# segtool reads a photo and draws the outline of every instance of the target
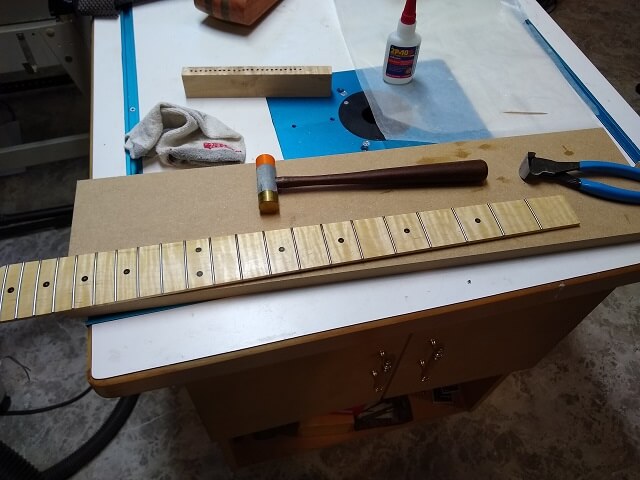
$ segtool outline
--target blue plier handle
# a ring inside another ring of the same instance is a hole
[[[585,193],[595,196],[619,202],[634,204],[640,204],[640,191],[632,190],[616,187],[600,182],[587,179],[583,177],[571,175],[567,172],[576,172],[597,174],[630,179],[640,182],[640,168],[633,167],[612,162],[586,160],[578,162],[557,162],[552,160],[536,157],[535,152],[529,152],[522,162],[519,172],[522,179],[527,182],[532,182],[545,179],[554,180]]]
[[[630,190],[611,186],[601,182],[580,178],[578,190],[588,194],[615,201],[634,204],[640,204],[640,191]],[[609,162],[584,160],[579,162],[579,172],[607,175],[611,176],[631,179],[640,182],[640,168]]]

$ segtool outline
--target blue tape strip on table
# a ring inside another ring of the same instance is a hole
[[[584,101],[604,127],[612,136],[616,140],[620,146],[635,163],[640,162],[640,149],[629,137],[591,92],[547,41],[530,20],[526,20],[525,24],[528,28],[529,32],[536,41],[545,51],[561,73],[574,90]]]
[[[135,46],[134,32],[133,11],[131,5],[122,9],[120,18],[121,28],[121,36],[123,83],[125,126],[125,132],[129,132],[139,121],[139,104],[137,74]],[[126,171],[128,175],[140,174],[143,170],[142,159],[131,159],[129,152],[125,151]]]
[[[339,118],[339,110],[341,105],[349,96],[362,90],[356,70],[333,73],[332,80],[332,97],[308,98],[268,98],[267,102],[284,159],[289,159],[357,152],[361,150],[365,139],[353,134],[343,126]],[[368,140],[367,150],[379,150],[452,141],[487,138],[491,136],[470,102],[444,62],[439,60],[419,62],[415,75],[429,80],[417,90],[413,87],[417,97],[428,98],[431,105],[420,112],[426,124],[438,125],[438,131],[422,131],[409,127],[404,133],[413,138],[419,138],[423,141],[395,140]],[[398,85],[399,90],[406,87]],[[431,95],[427,92],[438,92]]]

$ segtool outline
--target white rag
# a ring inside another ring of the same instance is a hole
[[[190,165],[205,166],[228,163],[241,163],[245,161],[245,147],[243,137],[214,117],[199,111],[168,103],[160,103],[154,106],[150,111],[125,137],[125,148],[133,159],[157,156],[166,165],[181,166]]]

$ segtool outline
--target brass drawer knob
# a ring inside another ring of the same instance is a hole
[[[383,373],[387,373],[391,371],[392,367],[392,360],[386,357],[386,353],[384,350],[380,350],[379,354],[381,361],[381,368],[383,372]]]
[[[378,350],[378,357],[380,361],[380,365],[378,369],[374,369],[370,372],[373,378],[373,385],[374,391],[378,393],[383,391],[384,384],[386,383],[386,376],[389,375],[392,370],[393,366],[393,356],[388,356],[384,349]]]
[[[443,358],[445,349],[444,345],[440,343],[435,339],[431,338],[429,342],[430,346],[431,354],[427,359],[419,359],[418,363],[420,367],[420,381],[424,383],[430,380],[429,374],[432,369],[434,364],[438,361]]]
[[[373,387],[375,392],[381,392],[383,389],[381,382],[379,378],[380,376],[378,371],[374,369],[374,370],[370,371],[373,378]]]

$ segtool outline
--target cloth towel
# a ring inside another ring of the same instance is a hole
[[[243,137],[214,117],[196,110],[168,103],[161,102],[154,106],[151,110],[125,137],[125,148],[133,159],[156,156],[165,164],[175,166],[185,166],[189,165],[206,166],[229,163],[243,163],[246,156]]]

